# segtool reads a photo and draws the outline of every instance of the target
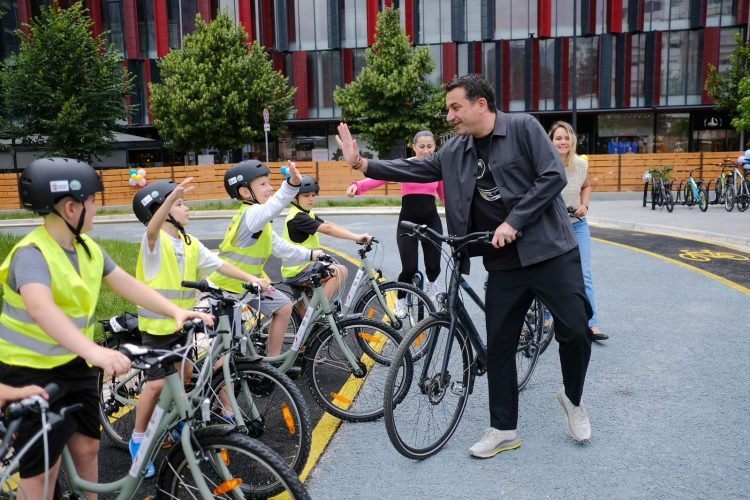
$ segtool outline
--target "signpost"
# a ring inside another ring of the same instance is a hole
[[[266,162],[270,161],[269,154],[268,137],[268,133],[270,130],[270,114],[269,110],[266,106],[263,110],[264,130],[265,140],[265,144]]]

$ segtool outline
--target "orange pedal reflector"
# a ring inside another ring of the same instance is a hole
[[[225,465],[230,465],[230,459],[228,453],[226,449],[222,449],[219,453],[219,455],[223,461]]]
[[[334,393],[332,391],[331,395],[334,401],[336,401],[344,404],[351,405],[352,401],[344,396],[340,395],[342,394]]]
[[[243,480],[240,478],[233,478],[218,485],[213,491],[214,495],[222,495],[227,493],[233,490],[242,484]]]
[[[421,332],[414,342],[413,345],[415,348],[418,347],[424,342],[425,336],[424,332]]]
[[[288,430],[291,435],[296,435],[296,424],[294,418],[290,409],[286,403],[282,403],[282,413]]]

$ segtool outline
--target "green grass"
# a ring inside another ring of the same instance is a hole
[[[139,244],[119,241],[102,239],[97,241],[120,267],[132,275],[134,274],[139,250]],[[135,305],[125,300],[110,290],[107,286],[103,284],[97,305],[96,314],[97,319],[107,319],[121,314],[126,311],[136,312]],[[20,241],[21,237],[0,232],[0,258],[4,259],[16,243]],[[102,335],[101,328],[97,326],[97,337]],[[0,300],[2,295],[0,290]]]

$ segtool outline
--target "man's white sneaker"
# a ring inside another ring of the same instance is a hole
[[[482,438],[469,449],[469,454],[474,457],[479,458],[490,458],[501,452],[513,449],[520,447],[522,443],[518,434],[517,430],[500,430],[490,427],[485,432]]]
[[[572,438],[578,442],[588,442],[591,437],[591,427],[588,415],[584,406],[583,401],[581,401],[579,406],[575,406],[565,394],[564,387],[557,392],[557,399],[561,406],[565,416],[567,429]]]
[[[402,319],[406,317],[407,313],[407,303],[406,298],[398,299],[394,310],[394,314],[397,318]]]

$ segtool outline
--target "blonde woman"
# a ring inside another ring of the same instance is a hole
[[[565,168],[568,182],[561,194],[570,214],[573,229],[578,241],[586,294],[593,312],[589,324],[594,340],[601,341],[610,338],[598,328],[598,312],[591,270],[591,239],[589,226],[586,218],[589,208],[591,193],[591,186],[589,181],[587,161],[576,154],[577,137],[571,125],[563,121],[557,121],[549,130],[549,135],[560,156]]]

